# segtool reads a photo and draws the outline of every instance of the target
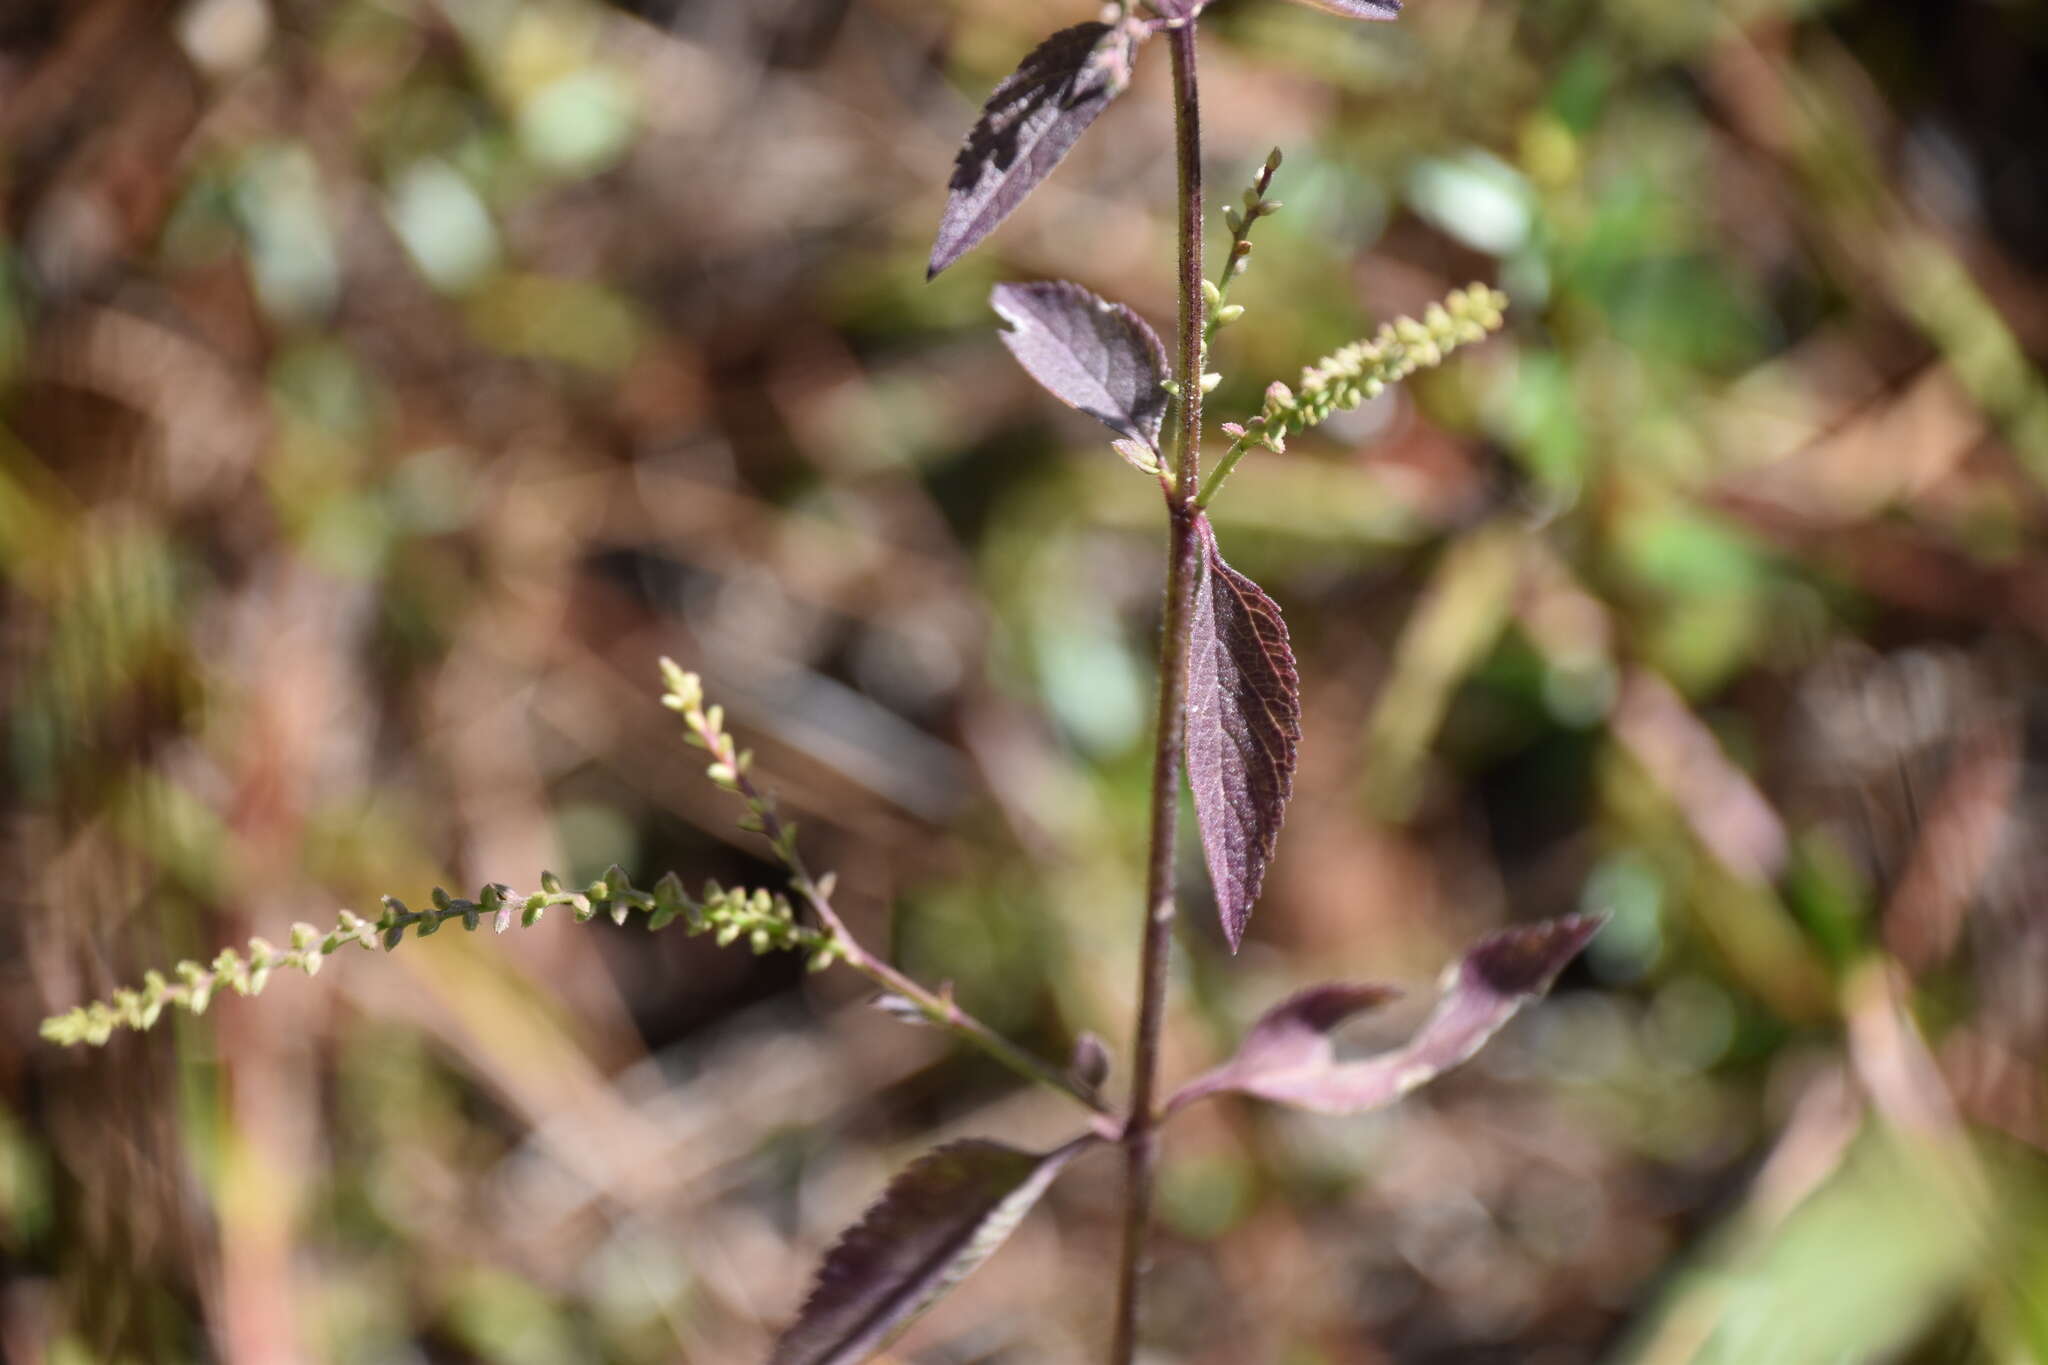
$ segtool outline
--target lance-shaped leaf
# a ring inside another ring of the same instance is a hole
[[[1236,1091],[1322,1113],[1354,1114],[1388,1105],[1472,1056],[1525,1005],[1540,996],[1604,923],[1599,916],[1572,916],[1502,931],[1482,940],[1457,964],[1433,1013],[1404,1047],[1356,1061],[1337,1062],[1328,1032],[1344,1019],[1391,997],[1386,987],[1334,984],[1305,990],[1261,1016],[1232,1060],[1183,1087],[1170,1101],[1169,1110],[1223,1091]]]
[[[949,197],[929,264],[928,279],[947,267],[994,229],[1051,172],[1093,120],[1129,83],[1135,51],[1148,29],[1136,21],[1117,24],[1085,23],[1057,32],[1027,56],[1017,70],[995,88],[959,152],[949,186]]]
[[[876,1353],[999,1247],[1066,1164],[1097,1138],[1088,1134],[1051,1152],[1038,1155],[980,1139],[949,1143],[919,1158],[892,1181],[881,1197],[827,1254],[799,1318],[778,1341],[769,1365],[854,1365]]]
[[[1148,324],[1128,307],[1110,302],[1069,281],[997,285],[990,298],[993,308],[1008,325],[1000,337],[1023,368],[1054,397],[1103,423],[1126,441],[1140,442],[1146,451],[1155,452],[1169,396],[1162,386],[1168,374],[1164,346]]]
[[[1276,842],[1291,790],[1300,730],[1299,683],[1286,629],[1277,606],[1253,581],[1231,568],[1221,557],[1207,516],[1195,514],[1200,546],[1191,634],[1186,746],[1187,764],[1207,864],[1224,932],[1234,952],[1240,945]]]
[[[1364,20],[1393,20],[1398,18],[1402,8],[1401,0],[1300,0],[1300,2],[1345,17]]]

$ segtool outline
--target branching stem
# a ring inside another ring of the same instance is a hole
[[[1249,438],[1235,439],[1214,468],[1195,501],[1198,508],[1206,508],[1252,444]]]
[[[866,949],[854,939],[815,884],[801,878],[793,883],[795,891],[808,903],[839,946],[842,961],[880,987],[911,1002],[928,1022],[978,1049],[1022,1077],[1068,1095],[1098,1115],[1097,1134],[1111,1140],[1118,1136],[1122,1125],[1109,1103],[1073,1076],[1016,1045],[958,1005],[949,992],[934,993]]]
[[[1096,1091],[1071,1073],[1023,1049],[962,1008],[948,992],[934,993],[861,945],[831,904],[831,877],[813,877],[796,842],[794,826],[782,819],[773,797],[759,789],[750,777],[751,755],[739,750],[723,726],[721,712],[704,710],[695,680],[664,660],[670,683],[669,706],[681,714],[695,741],[712,756],[711,778],[743,799],[750,817],[747,826],[763,835],[790,874],[791,887],[811,909],[831,942],[831,955],[879,986],[913,1004],[926,1021],[980,1050],[1024,1078],[1066,1094],[1098,1115],[1097,1132],[1112,1139],[1120,1132],[1115,1111]]]
[[[1147,1256],[1157,1162],[1157,1077],[1176,900],[1175,866],[1196,552],[1194,496],[1199,484],[1199,454],[1202,425],[1201,371],[1205,309],[1202,288],[1202,192],[1195,28],[1190,21],[1167,31],[1172,56],[1179,200],[1178,263],[1178,433],[1174,482],[1167,494],[1170,539],[1159,665],[1160,682],[1152,779],[1151,836],[1129,1115],[1122,1137],[1126,1163],[1125,1206],[1111,1365],[1130,1365],[1136,1353],[1140,1283]]]

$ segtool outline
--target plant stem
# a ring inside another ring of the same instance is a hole
[[[859,944],[835,912],[823,890],[806,876],[799,874],[794,888],[807,901],[833,940],[844,963],[885,990],[909,1000],[931,1024],[978,1048],[1022,1077],[1065,1094],[1105,1119],[1113,1114],[1107,1102],[1068,1073],[1010,1042],[1007,1038],[958,1006],[948,991],[932,992]],[[1116,1136],[1114,1125],[1096,1130],[1101,1136]]]
[[[1252,445],[1249,439],[1241,439],[1233,442],[1203,485],[1196,501],[1197,508],[1206,508],[1229,475]]]
[[[1130,1365],[1136,1353],[1140,1282],[1147,1258],[1157,1160],[1156,1084],[1176,901],[1175,868],[1196,544],[1193,500],[1199,483],[1199,451],[1202,426],[1201,360],[1204,314],[1202,291],[1202,193],[1195,26],[1191,16],[1168,30],[1173,70],[1179,210],[1178,419],[1175,478],[1168,496],[1170,542],[1159,664],[1159,696],[1152,781],[1151,838],[1129,1117],[1123,1135],[1126,1165],[1125,1206],[1111,1365]]]
[[[749,762],[720,724],[708,724],[702,709],[685,709],[684,720],[726,775],[724,784],[744,802],[756,826],[790,874],[792,887],[811,908],[841,961],[878,986],[911,1002],[930,1024],[975,1047],[1024,1078],[1065,1094],[1097,1115],[1095,1131],[1106,1138],[1116,1136],[1114,1111],[1101,1095],[1067,1071],[1023,1049],[958,1005],[948,989],[933,993],[860,944],[830,902],[830,874],[822,881],[812,875],[797,846],[793,827],[782,819],[773,798],[759,789],[748,774]]]

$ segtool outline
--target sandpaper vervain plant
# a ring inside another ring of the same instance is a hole
[[[642,890],[619,868],[579,889],[545,873],[531,894],[490,883],[471,901],[436,889],[426,910],[388,898],[376,920],[341,912],[332,928],[294,924],[283,948],[259,938],[44,1022],[43,1035],[57,1043],[104,1043],[118,1028],[148,1029],[168,1006],[201,1013],[222,989],[255,995],[279,967],[313,973],[346,945],[390,948],[459,919],[464,928],[532,926],[551,908],[715,935],[720,943],[799,953],[817,970],[841,965],[868,977],[890,1009],[939,1028],[1076,1104],[1080,1124],[1072,1140],[1041,1154],[978,1138],[944,1145],[908,1166],[832,1249],[768,1365],[849,1365],[872,1356],[996,1249],[1069,1164],[1097,1145],[1120,1148],[1126,1172],[1110,1363],[1134,1360],[1161,1128],[1179,1111],[1229,1093],[1325,1113],[1355,1114],[1386,1106],[1468,1058],[1554,979],[1599,927],[1579,915],[1500,932],[1480,942],[1447,972],[1438,1005],[1404,1046],[1366,1058],[1340,1061],[1330,1036],[1343,1021],[1396,995],[1385,985],[1334,982],[1300,990],[1259,1017],[1228,1061],[1162,1095],[1159,1059],[1174,927],[1179,793],[1188,784],[1223,935],[1234,952],[1244,940],[1283,822],[1302,736],[1296,667],[1279,605],[1226,561],[1207,511],[1239,462],[1368,399],[1502,326],[1505,297],[1476,284],[1305,367],[1294,384],[1272,383],[1258,412],[1219,427],[1228,444],[1205,470],[1203,397],[1217,386],[1210,348],[1245,309],[1229,297],[1252,257],[1254,225],[1283,207],[1268,195],[1282,160],[1276,149],[1223,217],[1231,236],[1214,279],[1205,275],[1197,26],[1208,0],[1125,0],[1039,44],[994,91],[958,154],[928,272],[935,277],[994,230],[1052,171],[1099,114],[1126,89],[1141,51],[1157,38],[1170,52],[1177,174],[1177,326],[1172,352],[1138,313],[1067,281],[999,285],[991,298],[1005,345],[1042,388],[1110,429],[1112,449],[1160,488],[1167,531],[1146,884],[1128,1096],[1118,1105],[1104,1093],[1108,1052],[1090,1035],[1065,1063],[1037,1056],[986,1026],[946,990],[930,991],[857,941],[833,907],[834,876],[809,869],[796,837],[695,676],[664,659],[665,704],[682,718],[686,741],[708,752],[707,777],[741,804],[740,825],[764,839],[786,874],[786,887],[689,891],[673,872]],[[1400,0],[1302,0],[1346,19],[1393,20]]]

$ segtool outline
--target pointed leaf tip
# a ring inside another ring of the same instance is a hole
[[[1290,797],[1300,731],[1299,684],[1287,631],[1277,606],[1253,581],[1231,568],[1222,558],[1207,516],[1195,514],[1200,553],[1191,634],[1186,748],[1188,769],[1205,855],[1224,931],[1233,952],[1241,945]]]
[[[1090,1134],[1042,1156],[981,1139],[953,1142],[922,1156],[894,1179],[880,1198],[828,1253],[798,1318],[778,1342],[768,1365],[854,1365],[871,1357],[998,1248],[1067,1163],[1096,1139]]]
[[[1161,386],[1168,372],[1165,346],[1147,323],[1128,307],[1110,302],[1069,281],[1050,281],[1028,284],[1002,284],[992,290],[991,305],[1008,326],[999,336],[1022,367],[1054,397],[1100,421],[1126,441],[1138,442],[1145,452],[1155,452],[1169,397]]]
[[[1344,17],[1361,20],[1390,21],[1398,18],[1402,9],[1402,0],[1299,0],[1299,2]]]
[[[1557,975],[1589,943],[1606,921],[1606,916],[1580,914],[1498,931],[1477,943],[1461,962],[1460,978],[1470,977],[1475,987],[1502,996],[1531,996],[1547,991]]]
[[[1129,83],[1136,48],[1149,31],[1139,22],[1112,25],[1093,21],[1062,30],[1033,50],[1013,73],[995,88],[958,154],[944,213],[928,266],[927,280],[946,268],[1000,224],[1061,161],[1088,126]]]
[[[1572,916],[1502,931],[1477,943],[1458,963],[1433,1013],[1404,1047],[1351,1062],[1338,1062],[1328,1032],[1344,1019],[1389,997],[1384,987],[1331,984],[1304,991],[1262,1015],[1231,1060],[1185,1086],[1169,1103],[1170,1110],[1223,1091],[1236,1091],[1322,1113],[1355,1114],[1388,1105],[1470,1058],[1522,1008],[1541,995],[1605,922],[1601,916]]]

